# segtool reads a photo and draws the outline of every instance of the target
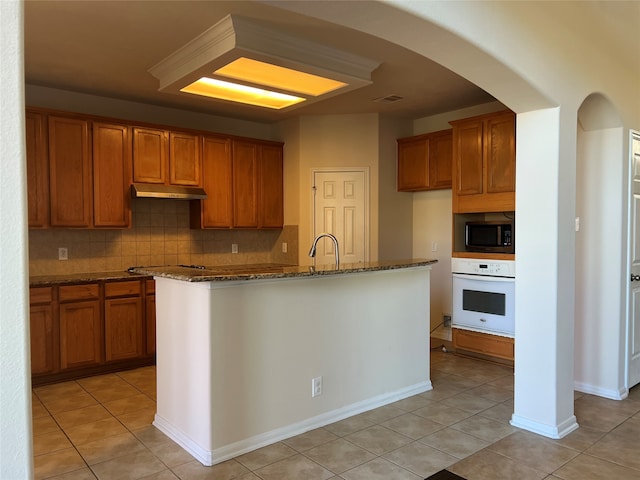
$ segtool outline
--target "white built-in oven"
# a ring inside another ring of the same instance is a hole
[[[452,258],[452,298],[453,302],[452,327],[513,337],[515,333],[515,262],[510,260],[492,260],[461,258]]]

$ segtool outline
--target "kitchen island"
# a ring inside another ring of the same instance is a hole
[[[157,409],[154,425],[179,444],[205,465],[211,465],[304,432],[431,389],[429,373],[429,282],[431,266],[436,260],[410,260],[404,261],[331,266],[321,268],[274,266],[197,268],[171,267],[135,268],[134,273],[154,276],[156,283],[157,351]]]

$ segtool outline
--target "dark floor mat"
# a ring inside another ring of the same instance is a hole
[[[426,478],[425,480],[465,480],[464,478],[460,476],[448,471],[449,470],[442,470],[431,476]]]

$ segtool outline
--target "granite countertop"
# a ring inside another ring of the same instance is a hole
[[[203,269],[180,266],[139,267],[134,267],[129,271],[142,275],[161,277],[190,282],[233,281],[303,277],[379,271],[426,266],[438,263],[435,259],[428,260],[423,259],[341,264],[337,270],[334,265],[325,265],[316,267],[304,266],[296,266],[272,264],[248,265],[209,266]]]
[[[113,271],[109,272],[97,272],[53,275],[46,275],[30,276],[29,281],[31,287],[47,286],[68,284],[89,283],[101,281],[134,280],[138,280],[148,278],[152,278],[152,275],[143,275],[126,271]]]

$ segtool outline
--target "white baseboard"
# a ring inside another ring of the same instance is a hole
[[[433,388],[431,382],[427,381],[389,393],[384,394],[334,410],[279,428],[220,447],[212,451],[203,448],[165,419],[156,414],[154,420],[153,425],[178,444],[205,466],[210,466],[277,442],[344,419],[430,390]]]
[[[583,393],[590,394],[610,399],[617,400],[621,400],[625,399],[628,395],[628,389],[624,388],[620,388],[619,390],[607,389],[589,384],[581,382],[574,382],[574,388],[575,390]]]
[[[558,425],[554,426],[540,423],[515,414],[514,412],[510,421],[510,424],[515,427],[524,429],[543,436],[554,439],[559,439],[564,437],[573,431],[579,428],[576,418],[574,415]]]

